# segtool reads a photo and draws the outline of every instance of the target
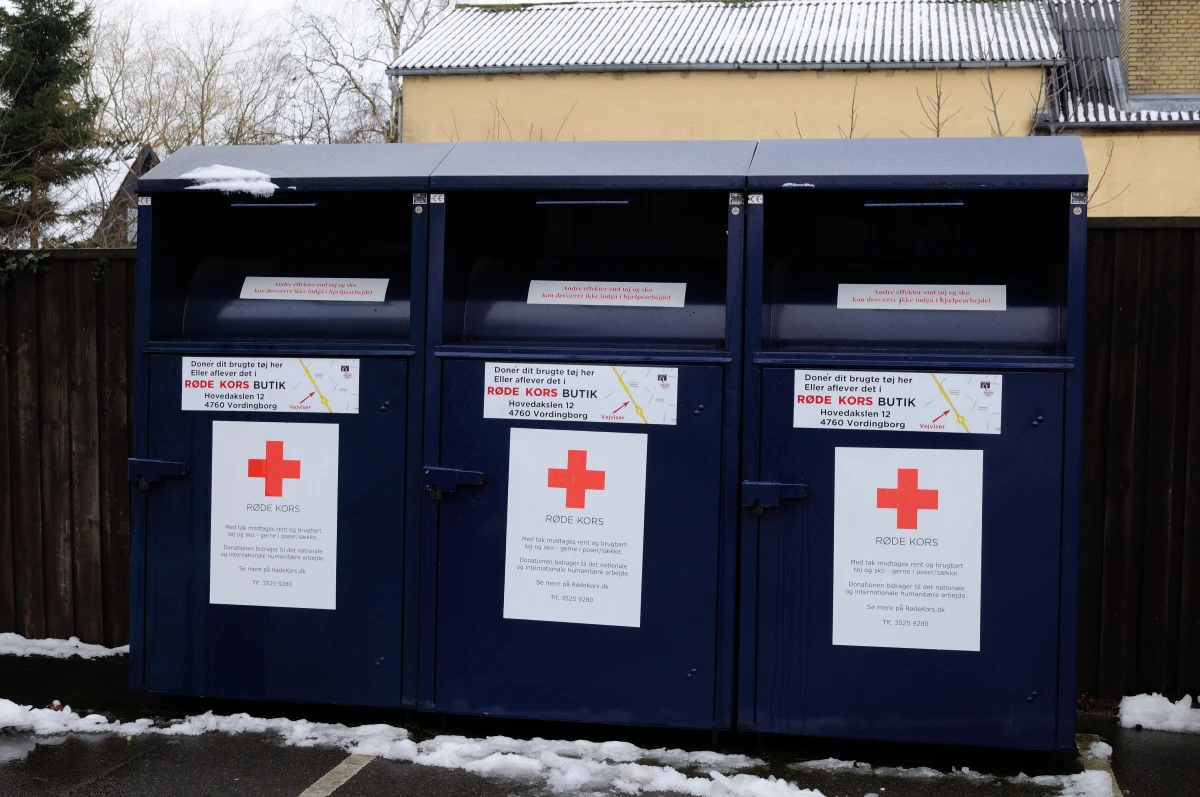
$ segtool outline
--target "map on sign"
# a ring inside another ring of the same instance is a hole
[[[589,364],[489,363],[484,368],[484,417],[538,421],[571,421],[601,423],[625,423],[643,425],[675,425],[679,374],[678,368]]]
[[[359,394],[359,359],[283,358],[205,358],[183,357],[182,362],[181,410],[190,411],[235,411],[337,414],[357,414]]]
[[[998,375],[945,373],[796,370],[794,383],[793,428],[841,429],[861,431],[884,430],[942,433],[1001,434],[1002,377]]]

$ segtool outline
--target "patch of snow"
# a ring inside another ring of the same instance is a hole
[[[7,655],[23,657],[39,656],[64,659],[76,656],[85,659],[91,659],[128,654],[129,645],[113,648],[81,642],[76,636],[67,640],[55,639],[28,639],[16,633],[0,633],[0,655]]]
[[[474,739],[458,736],[441,736],[417,743],[410,739],[405,729],[382,724],[353,727],[280,718],[264,719],[242,714],[223,716],[210,712],[161,726],[148,718],[124,723],[96,714],[82,716],[68,707],[39,709],[0,699],[0,731],[31,733],[37,745],[70,733],[112,733],[131,737],[147,734],[194,736],[210,732],[277,734],[285,745],[301,747],[334,746],[353,754],[370,755],[422,765],[464,770],[490,776],[540,781],[558,794],[583,790],[615,790],[626,795],[669,790],[699,797],[822,797],[821,793],[772,776],[764,778],[735,770],[764,765],[762,760],[742,755],[660,748],[648,750],[623,742],[557,741],[541,739],[519,740],[502,736]],[[1,734],[0,760],[25,756],[34,746],[26,740]],[[690,775],[676,768],[692,768],[702,774]]]
[[[1120,703],[1119,712],[1120,723],[1123,727],[1130,728],[1138,726],[1148,729],[1179,732],[1200,733],[1200,709],[1191,708],[1191,695],[1186,695],[1177,702],[1173,703],[1167,698],[1159,694],[1155,694],[1124,697]]]
[[[1107,743],[1100,741],[1096,741],[1091,744],[1087,751],[1088,757],[1101,760],[1108,760],[1111,756],[1113,752],[1113,748]]]
[[[216,190],[227,194],[236,193],[247,193],[261,197],[270,197],[279,187],[271,181],[270,175],[252,170],[215,164],[211,166],[198,168],[181,175],[181,179],[193,180],[197,185],[187,186],[187,190]]]
[[[1023,773],[1007,779],[1011,784],[1030,784],[1061,788],[1058,797],[1112,797],[1113,791],[1112,778],[1109,772],[1101,770],[1087,770],[1080,773],[1065,776],[1049,775],[1030,777]]]

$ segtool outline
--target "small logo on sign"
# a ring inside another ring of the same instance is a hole
[[[661,388],[665,389],[669,389],[670,387],[668,380],[668,374],[664,373],[659,373],[657,376],[658,382]]]
[[[341,367],[341,373],[345,379],[352,379],[352,374],[350,370],[350,366],[347,364],[342,364]]]

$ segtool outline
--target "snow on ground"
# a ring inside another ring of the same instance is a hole
[[[1112,781],[1110,773],[1106,771],[1092,770],[1070,775],[1047,775],[1031,777],[1024,774],[1006,778],[975,772],[966,767],[952,767],[949,773],[927,767],[872,767],[869,763],[829,758],[796,763],[791,766],[797,769],[838,773],[872,774],[878,776],[921,778],[953,777],[983,783],[998,783],[1002,781],[1016,785],[1027,783],[1059,789],[1059,797],[1112,797]]]
[[[257,171],[215,164],[207,167],[202,167],[183,174],[180,178],[195,181],[196,185],[188,186],[187,190],[216,190],[227,194],[234,193],[247,193],[262,197],[270,197],[279,187],[271,181],[270,175]]]
[[[1191,708],[1191,696],[1185,696],[1175,704],[1160,694],[1156,694],[1124,697],[1120,703],[1119,712],[1120,723],[1123,727],[1130,728],[1138,726],[1147,729],[1182,732],[1200,733],[1200,709]]]
[[[624,794],[669,791],[702,797],[823,797],[819,791],[802,789],[789,781],[737,771],[763,765],[761,760],[742,755],[665,749],[646,750],[624,742],[554,741],[541,739],[519,740],[501,736],[474,739],[458,736],[442,736],[416,743],[405,729],[382,724],[353,727],[280,718],[262,719],[243,714],[220,716],[210,712],[162,726],[147,718],[127,723],[111,721],[97,714],[82,716],[67,707],[39,709],[0,699],[0,731],[33,733],[41,744],[44,736],[54,740],[67,733],[113,733],[130,737],[145,734],[193,736],[211,732],[277,734],[286,746],[334,746],[353,754],[371,755],[423,765],[465,770],[484,775],[509,777],[542,782],[553,791],[609,790]],[[24,748],[8,751],[9,758],[22,757],[33,747],[26,742]],[[0,761],[7,751],[0,746]]]
[[[85,659],[93,659],[129,653],[129,645],[116,648],[110,648],[81,642],[76,636],[67,640],[53,639],[28,639],[16,633],[0,633],[0,655],[10,655],[23,657],[40,656],[56,658],[68,658],[75,656]]]
[[[1089,747],[1087,753],[1087,757],[1100,760],[1108,760],[1111,756],[1113,752],[1113,748],[1107,743],[1100,741],[1095,741]]]

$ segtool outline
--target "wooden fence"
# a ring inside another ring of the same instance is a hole
[[[0,292],[0,631],[15,631],[30,637],[78,637],[89,642],[117,645],[128,642],[129,546],[129,507],[126,468],[129,434],[134,255],[131,250],[77,251],[55,251],[39,264],[40,274],[18,273]]]
[[[1079,650],[1079,691],[1104,698],[1153,691],[1175,696],[1200,693],[1200,292],[1200,229],[1090,229],[1087,335]]]
[[[1092,229],[1089,234],[1089,286],[1078,690],[1101,698],[1154,690],[1173,696],[1200,692],[1200,294],[1200,229]],[[111,645],[128,642],[128,488],[126,480],[132,331],[133,251],[55,252],[40,275],[21,274],[0,292],[0,629],[32,636],[77,637]]]

